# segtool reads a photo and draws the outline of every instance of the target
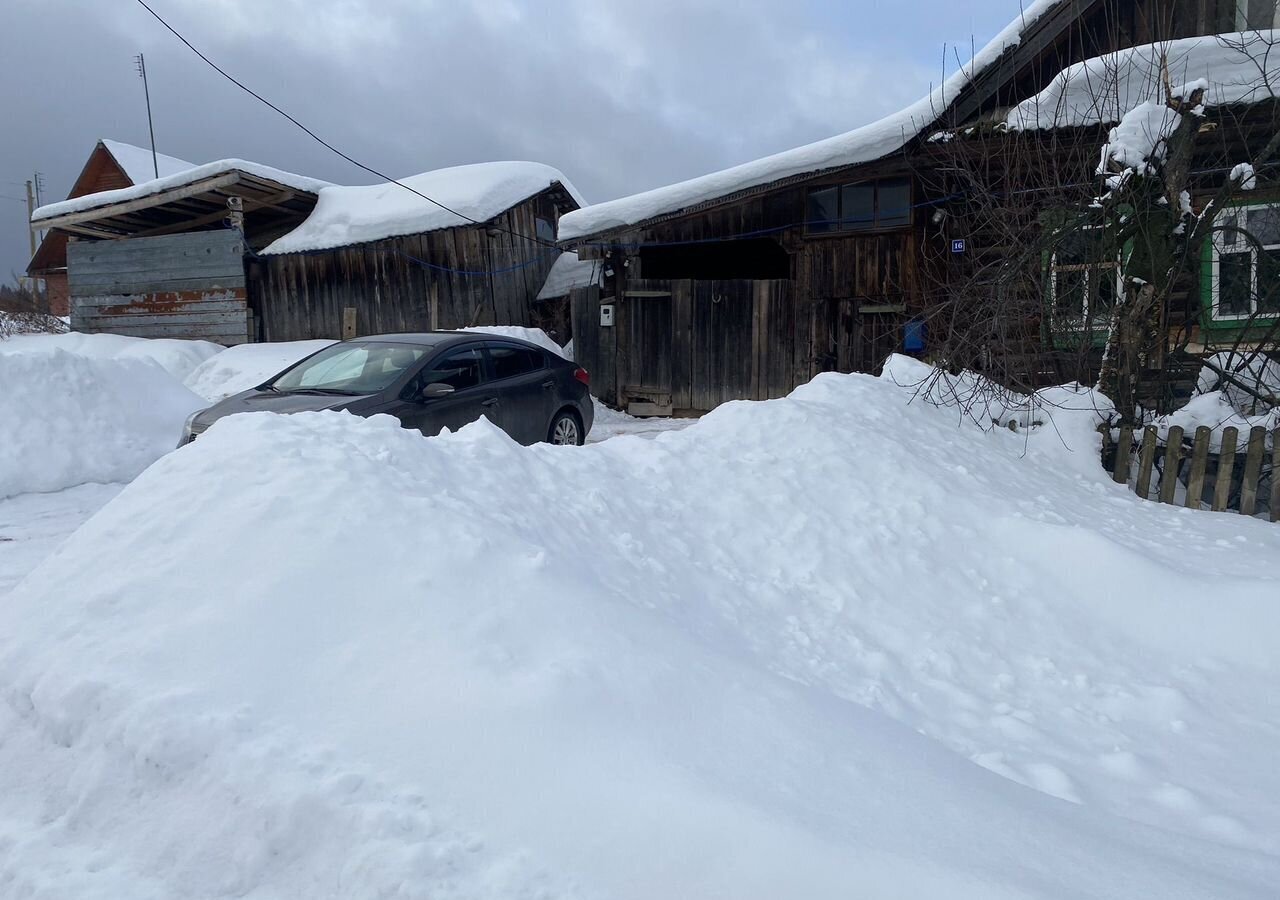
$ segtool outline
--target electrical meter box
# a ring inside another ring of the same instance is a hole
[[[610,304],[600,306],[600,327],[612,327],[614,324],[614,306]]]

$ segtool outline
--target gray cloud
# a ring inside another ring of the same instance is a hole
[[[855,9],[799,0],[720,0],[474,0],[256,0],[155,0],[156,10],[219,63],[346,151],[395,177],[442,166],[494,159],[531,159],[557,166],[592,200],[602,200],[689,177],[837,133],[895,110],[921,95],[938,73],[894,42],[875,39],[893,18],[867,24],[880,5]],[[7,86],[5,138],[0,151],[0,195],[21,196],[20,180],[37,167],[47,175],[47,202],[64,197],[96,138],[110,137],[143,145],[148,139],[140,84],[130,65],[133,53],[147,53],[159,150],[199,163],[233,155],[346,184],[375,180],[334,156],[215,74],[130,0],[10,0],[0,71]],[[25,207],[0,199],[0,276],[26,266]]]

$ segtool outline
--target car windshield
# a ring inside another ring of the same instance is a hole
[[[292,368],[267,385],[278,392],[313,392],[363,394],[377,393],[389,387],[428,352],[430,348],[397,343],[339,343],[323,350]]]

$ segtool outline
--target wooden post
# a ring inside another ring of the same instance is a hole
[[[1119,442],[1117,447],[1113,475],[1114,482],[1127,485],[1130,465],[1130,456],[1132,451],[1133,435],[1133,426],[1125,425],[1120,428]]]
[[[1240,504],[1240,514],[1252,517],[1255,511],[1258,485],[1264,453],[1265,429],[1259,425],[1250,429],[1242,484]]]
[[[1272,456],[1271,479],[1270,512],[1270,518],[1272,522],[1280,522],[1280,426],[1272,431]]]
[[[1138,476],[1135,490],[1141,498],[1148,500],[1155,454],[1159,442],[1158,431],[1154,426],[1147,426],[1144,430],[1141,448]]]
[[[1184,506],[1191,509],[1199,509],[1203,495],[1211,431],[1208,426],[1199,426],[1196,431],[1186,498]]]
[[[1234,465],[1238,434],[1238,429],[1234,427],[1224,428],[1215,477],[1215,488],[1212,511],[1224,511],[1228,507]]]
[[[1160,502],[1170,504],[1174,502],[1175,490],[1178,480],[1178,472],[1182,450],[1183,427],[1175,425],[1168,430],[1165,453],[1160,486]]]
[[[357,331],[357,309],[353,307],[344,307],[342,321],[342,339],[347,340],[356,337]]]

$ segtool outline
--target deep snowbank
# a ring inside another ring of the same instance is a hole
[[[88,482],[127,482],[177,444],[186,415],[205,404],[153,361],[137,359],[103,359],[56,351],[0,354],[0,498],[26,492],[46,492]]]
[[[17,353],[28,354],[50,354],[61,351],[94,360],[148,360],[154,362],[175,378],[182,380],[205,361],[224,350],[221,345],[203,340],[151,339],[109,334],[92,334],[70,332],[61,334],[17,335],[0,341],[0,355]]]
[[[1264,523],[1160,507],[1062,461],[1061,441],[957,427],[950,413],[905,401],[900,388],[863,376],[823,376],[781,402],[728,404],[683,432],[582,448],[518,447],[485,423],[427,441],[386,421],[327,414],[234,416],[146,472],[0,605],[0,880],[38,896],[280,896],[632,897],[1265,898],[1280,878],[1280,774],[1274,765],[1280,532]]]

